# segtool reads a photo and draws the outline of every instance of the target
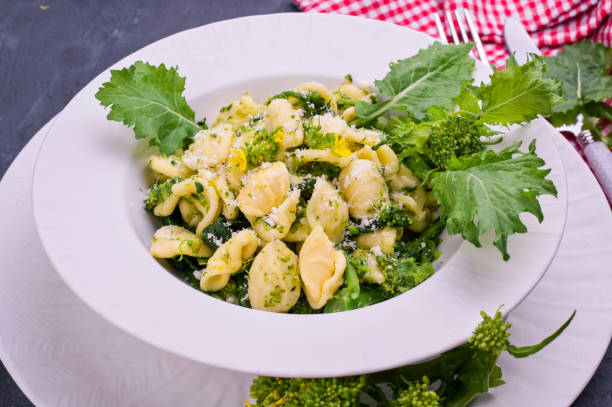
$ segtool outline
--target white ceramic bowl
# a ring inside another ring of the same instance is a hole
[[[380,370],[429,358],[465,341],[480,319],[479,310],[493,312],[503,303],[507,312],[517,305],[541,278],[557,250],[565,223],[567,202],[565,179],[560,159],[550,137],[553,129],[541,120],[511,133],[505,142],[538,136],[538,152],[552,169],[551,177],[559,189],[559,198],[543,197],[541,201],[546,220],[540,225],[533,216],[523,216],[530,233],[509,238],[510,261],[503,262],[497,249],[488,243],[480,249],[454,239],[446,239],[446,257],[434,276],[408,293],[376,305],[348,312],[319,315],[290,315],[261,312],[225,303],[195,290],[173,276],[147,252],[155,224],[141,205],[146,183],[143,167],[146,147],[134,139],[131,129],[105,119],[107,113],[93,96],[110,75],[107,69],[77,94],[56,120],[40,151],[34,175],[33,192],[34,216],[43,245],[56,269],[75,293],[101,315],[142,340],[197,361],[232,369],[277,376],[316,377],[355,374]],[[187,77],[186,98],[199,115],[213,119],[220,106],[248,91],[258,100],[311,79],[334,85],[350,72],[357,81],[369,83],[384,76],[389,62],[410,56],[434,40],[426,35],[387,23],[346,16],[310,14],[279,14],[229,20],[178,33],[135,52],[109,69],[123,68],[138,60],[179,66],[180,74]],[[476,79],[483,80],[488,68],[478,64]]]

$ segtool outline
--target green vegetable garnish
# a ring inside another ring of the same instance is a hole
[[[151,211],[159,204],[167,199],[172,193],[172,186],[180,181],[180,177],[176,177],[167,180],[161,183],[155,184],[149,189],[148,195],[144,202],[146,210]]]
[[[488,84],[482,84],[478,87],[472,86],[466,86],[457,100],[460,109],[459,114],[475,119],[482,123],[504,125],[526,122],[536,118],[540,114],[548,114],[554,104],[561,100],[559,82],[545,77],[546,65],[542,58],[535,56],[530,62],[519,66],[512,55],[508,60],[505,70],[495,70]]]
[[[419,51],[417,55],[390,64],[390,72],[381,80],[375,81],[375,86],[379,89],[380,93],[389,99],[376,104],[370,104],[360,101],[355,104],[358,119],[353,123],[358,126],[369,123],[391,109],[398,109],[412,112],[419,119],[423,118],[429,107],[433,105],[452,109],[454,99],[458,96],[464,84],[470,81],[475,61],[468,56],[473,47],[472,43],[457,45],[443,45],[436,42],[427,48]]]
[[[259,130],[252,141],[247,142],[245,147],[246,151],[245,152],[247,163],[250,167],[255,167],[260,165],[264,162],[269,162],[273,161],[279,149],[280,144],[282,141],[281,134],[282,136],[282,129],[280,127],[269,133],[266,129]]]
[[[457,116],[459,117],[451,117],[439,125],[433,126],[424,146],[424,154],[436,167],[444,169],[453,157],[460,157],[477,153],[483,151],[483,145],[480,139],[481,134],[477,126],[474,121],[469,119]]]
[[[304,143],[309,147],[315,149],[328,149],[334,147],[334,133],[329,133],[323,134],[321,131],[321,126],[316,124],[312,120],[308,120],[303,122],[304,135]]]
[[[182,148],[186,140],[192,139],[195,134],[204,128],[196,122],[194,112],[187,103],[183,95],[185,88],[185,78],[178,75],[177,68],[167,69],[163,63],[157,67],[141,61],[137,61],[128,68],[111,71],[111,80],[103,84],[95,96],[104,107],[112,107],[107,119],[124,123],[127,127],[133,127],[137,139],[149,138],[149,144],[158,146],[162,153],[171,154],[176,150]]]
[[[589,129],[596,138],[602,138],[608,145],[612,147],[612,136],[603,136],[600,126],[600,117],[612,121],[612,109],[603,99],[612,98],[612,78],[609,74],[611,70],[612,50],[600,44],[596,44],[588,40],[584,40],[567,46],[554,57],[546,57],[545,60],[548,70],[545,76],[562,81],[563,96],[565,100],[553,106],[552,113],[548,118],[555,126],[575,123],[578,119],[578,115],[583,114],[583,128]]]
[[[496,364],[500,353],[505,351],[517,358],[525,357],[536,353],[555,339],[564,331],[574,318],[575,311],[561,327],[537,345],[522,347],[516,347],[509,342],[511,324],[507,323],[498,310],[492,317],[481,311],[483,320],[476,328],[472,336],[467,342],[429,361],[377,373],[337,378],[308,379],[298,378],[281,378],[260,376],[253,380],[250,391],[250,396],[257,401],[254,407],[292,407],[296,406],[313,407],[323,406],[336,407],[354,407],[361,406],[362,397],[373,399],[378,406],[395,407],[464,407],[471,403],[478,394],[486,393],[491,388],[504,384],[501,368]],[[385,387],[391,391],[384,391]]]
[[[448,163],[446,171],[433,173],[430,177],[434,195],[441,206],[442,215],[447,221],[448,234],[460,233],[463,238],[480,247],[479,236],[493,228],[496,237],[494,244],[501,252],[505,261],[510,257],[507,251],[507,237],[514,233],[525,233],[527,229],[518,216],[523,212],[529,212],[536,216],[540,222],[544,219],[537,197],[546,194],[556,196],[557,192],[553,183],[545,178],[551,170],[539,169],[546,163],[535,154],[535,139],[530,145],[527,154],[519,151],[520,142],[504,149],[498,153],[489,151],[459,158],[454,158]]]

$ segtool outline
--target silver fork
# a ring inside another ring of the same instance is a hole
[[[456,19],[457,25],[459,28],[463,42],[467,43],[469,40],[465,27],[463,19],[464,18],[468,25],[473,42],[475,43],[479,58],[482,62],[488,66],[489,62],[487,58],[476,26],[473,21],[472,15],[468,10],[462,9],[456,9],[454,12]],[[446,18],[451,34],[454,43],[457,44],[461,43],[455,27],[455,23],[452,14],[448,11],[446,11]],[[435,21],[440,37],[440,41],[444,44],[448,44],[448,42],[442,22],[437,12],[434,16]]]

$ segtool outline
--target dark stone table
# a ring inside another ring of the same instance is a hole
[[[84,1],[76,0],[2,0],[0,4],[0,176],[4,173],[17,154],[36,132],[65,106],[70,99],[87,83],[104,69],[123,57],[152,42],[179,31],[217,21],[246,15],[298,11],[290,0],[129,0]],[[612,352],[609,348],[606,357],[587,387],[574,406],[579,407],[612,406]],[[32,406],[15,384],[2,365],[0,369],[0,406]]]

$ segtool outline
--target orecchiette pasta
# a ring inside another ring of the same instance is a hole
[[[172,194],[166,199],[157,205],[155,207],[153,211],[154,215],[160,217],[170,216],[175,209],[180,199],[180,195]]]
[[[223,288],[229,280],[231,274],[235,273],[240,270],[244,261],[253,256],[258,246],[259,241],[255,233],[252,230],[246,229],[239,232],[218,248],[210,258],[200,280],[200,286],[203,291],[217,291]]]
[[[306,211],[306,215],[309,226],[312,228],[318,225],[322,226],[325,232],[334,243],[338,243],[342,240],[348,220],[348,206],[342,199],[337,189],[329,182],[319,177],[315,184],[312,196],[308,202]]]
[[[312,162],[325,162],[333,164],[341,168],[346,167],[351,161],[351,157],[343,157],[336,154],[332,150],[316,149],[306,149],[304,150],[299,150],[294,153],[294,158],[298,165],[301,165]]]
[[[346,84],[342,84],[338,87],[337,92],[342,94],[346,96],[355,101],[359,100],[364,96],[364,92],[358,87],[351,83],[344,83]]]
[[[224,163],[228,156],[233,138],[233,130],[231,126],[227,124],[221,124],[208,130],[203,130],[196,134],[194,141],[189,148],[184,154],[182,158],[185,165],[193,170],[211,167]]]
[[[203,206],[196,200],[193,202],[197,209],[203,214],[202,219],[198,224],[196,228],[196,232],[198,235],[201,234],[205,227],[206,227],[215,221],[219,215],[221,211],[221,206],[219,202],[219,197],[216,191],[213,187],[208,184],[207,183],[204,187],[202,194],[206,199],[208,206],[206,207]]]
[[[289,191],[289,173],[284,163],[280,162],[276,162],[266,167],[261,169],[254,174],[250,176],[246,184],[241,190],[238,196],[239,209],[248,217],[262,217],[269,213],[273,207],[279,206],[284,200]]]
[[[193,172],[183,164],[179,158],[171,156],[151,156],[149,159],[149,167],[154,171],[169,178],[180,177],[186,177],[190,176]]]
[[[375,151],[367,145],[356,152],[356,156],[362,159],[366,159],[381,165],[383,169],[383,174],[385,178],[391,177],[399,171],[400,162],[397,156],[390,147],[386,145],[382,145]]]
[[[399,170],[400,163],[398,157],[392,149],[387,145],[381,145],[376,151],[377,156],[379,161],[384,169],[384,176],[387,177],[391,176],[397,173]]]
[[[303,242],[307,237],[311,230],[311,229],[305,216],[303,216],[295,221],[292,225],[289,232],[283,239],[288,242]]]
[[[318,82],[307,82],[298,86],[298,89],[300,89],[311,92],[317,92],[323,98],[326,103],[332,100],[332,95],[325,85]]]
[[[158,258],[169,258],[177,256],[185,255],[197,257],[209,257],[212,253],[211,249],[207,247],[197,235],[182,227],[173,225],[164,226],[157,230],[153,236],[150,251],[151,255]]]
[[[313,117],[313,121],[315,125],[320,126],[322,134],[334,133],[340,136],[344,134],[348,127],[346,122],[340,117],[328,113],[323,115]]]
[[[256,103],[253,99],[251,95],[247,93],[241,97],[241,99],[233,102],[223,108],[215,122],[215,126],[218,124],[229,124],[234,131],[245,123],[249,121],[252,116],[254,116],[263,111],[263,105]]]
[[[361,249],[356,250],[356,255],[364,257],[367,263],[368,269],[363,277],[363,281],[370,283],[381,284],[385,281],[386,275],[384,271],[380,267],[377,262],[375,254],[371,251]]]
[[[282,127],[283,136],[280,145],[279,154],[283,154],[288,149],[296,147],[302,144],[304,137],[302,125],[300,120],[301,116],[296,109],[292,106],[290,102],[285,99],[275,99],[267,106],[268,124],[268,132],[274,132],[278,127]]]
[[[178,205],[181,215],[183,219],[186,224],[192,227],[196,227],[200,223],[202,219],[202,213],[191,203],[192,199],[183,197],[179,200]]]
[[[347,141],[364,145],[372,146],[378,144],[380,140],[380,134],[375,131],[367,129],[348,127],[343,135]],[[350,110],[348,108],[345,114]]]
[[[270,241],[274,239],[282,239],[289,233],[291,226],[295,220],[296,216],[296,209],[299,202],[300,194],[300,190],[294,190],[286,198],[281,205],[272,208],[269,214],[257,220],[252,222],[253,228],[262,239],[266,241]]]
[[[429,223],[431,211],[425,207],[427,203],[428,199],[427,193],[423,187],[419,185],[415,189],[410,192],[396,193],[392,193],[392,200],[398,203],[401,207],[406,209],[413,213],[413,224],[408,227],[409,230],[416,232],[422,232]]]
[[[397,192],[402,192],[408,189],[412,189],[419,185],[420,181],[417,177],[413,175],[412,171],[402,164],[400,167],[398,172],[387,179],[387,180],[392,191]]]
[[[229,220],[235,219],[238,215],[238,203],[234,195],[229,186],[225,175],[225,171],[221,170],[212,178],[212,183],[217,193],[221,199],[223,204],[222,207],[222,212],[225,218]]]
[[[281,241],[275,240],[267,243],[264,247],[256,256],[249,271],[248,290],[249,299],[252,307],[260,310],[276,312],[288,312],[299,299],[301,283],[298,268],[298,256]]]
[[[356,240],[359,246],[369,249],[378,248],[383,254],[392,254],[394,250],[394,245],[397,238],[397,230],[388,226],[387,226],[382,229],[369,233],[358,236]]]
[[[311,233],[304,242],[299,253],[299,269],[305,292],[309,305],[314,309],[321,309],[338,289],[343,282],[343,276],[346,265],[346,260],[342,252],[334,249],[333,243],[329,239],[320,225],[314,227]]]
[[[383,177],[379,171],[379,166],[370,160],[358,159],[353,161],[339,173],[338,183],[345,199],[348,203],[350,215],[357,219],[363,219],[372,216],[376,209],[388,203],[389,199],[389,194],[387,186]]]

